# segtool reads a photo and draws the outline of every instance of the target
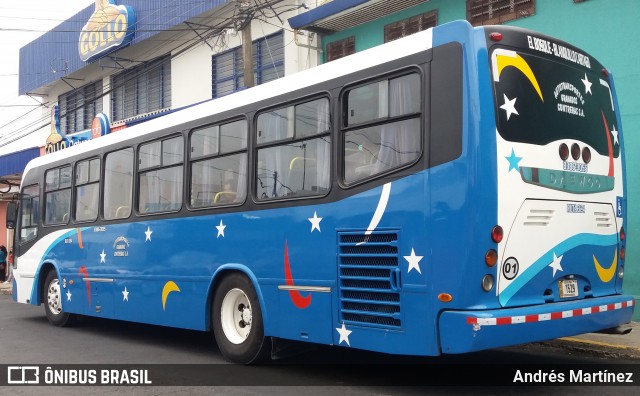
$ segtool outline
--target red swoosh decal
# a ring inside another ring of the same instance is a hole
[[[297,308],[304,309],[308,307],[311,303],[312,295],[310,294],[305,297],[302,297],[298,290],[289,290],[289,294],[292,301]],[[288,254],[288,246],[287,241],[285,241],[284,260],[284,264],[285,276],[286,284],[290,286],[294,286],[293,278],[292,276]]]
[[[87,294],[89,306],[91,306],[91,289],[90,282],[86,281],[85,282],[87,289]],[[83,278],[88,278],[89,276],[88,271],[85,266],[81,266],[79,269],[78,273],[83,275]]]
[[[601,112],[602,114],[603,119],[606,132],[608,146],[609,160],[609,169],[608,176],[613,177],[614,175],[613,149],[611,139],[611,134],[607,124],[607,122],[603,112]]]

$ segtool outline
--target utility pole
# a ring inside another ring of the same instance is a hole
[[[254,12],[249,1],[245,0],[237,0],[238,7],[240,11],[239,17],[241,17],[242,21],[238,30],[242,31],[242,46],[243,66],[244,86],[247,88],[255,86],[253,67],[253,53],[252,40],[251,23],[254,16]]]
[[[253,50],[252,41],[251,22],[251,18],[246,18],[245,25],[242,30],[242,44],[243,62],[244,84],[247,88],[255,86],[253,67]]]

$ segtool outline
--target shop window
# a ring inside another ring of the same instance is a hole
[[[103,111],[102,95],[103,91],[102,86],[102,81],[92,83],[59,96],[58,100],[60,119],[60,128],[63,133],[73,133],[91,128],[91,123],[95,115]]]
[[[350,36],[350,37],[340,40],[332,42],[327,44],[327,49],[326,61],[328,62],[356,53],[355,44],[355,36]]]
[[[254,77],[255,84],[258,85],[284,76],[284,37],[282,31],[277,33],[257,40],[253,42],[253,55]],[[244,74],[242,54],[242,48],[238,47],[233,49],[213,56],[212,61],[212,74],[213,78],[212,97],[214,98],[223,96],[236,91],[244,87]]]
[[[431,28],[437,26],[437,20],[438,14],[436,10],[425,13],[393,23],[386,25],[384,29],[384,39],[385,43],[391,41]]]
[[[170,108],[171,104],[171,60],[168,56],[131,69],[119,74],[113,78],[112,108],[113,120],[117,121],[152,112]]]
[[[466,4],[467,10],[467,19],[473,26],[499,24],[509,21],[530,16],[535,14],[535,0],[467,0]]]

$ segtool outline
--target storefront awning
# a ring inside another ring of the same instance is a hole
[[[18,174],[23,172],[28,162],[32,159],[40,156],[40,147],[34,147],[28,149],[4,155],[0,156],[0,177]]]
[[[290,26],[294,29],[302,29],[322,34],[330,34],[350,28],[382,17],[413,6],[430,1],[428,0],[334,0],[330,2],[311,10],[288,19]]]

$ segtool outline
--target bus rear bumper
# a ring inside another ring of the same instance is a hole
[[[441,352],[445,354],[463,353],[558,338],[602,330],[631,322],[634,306],[634,298],[628,295],[611,296],[524,307],[478,311],[446,311],[441,314],[439,324]]]

